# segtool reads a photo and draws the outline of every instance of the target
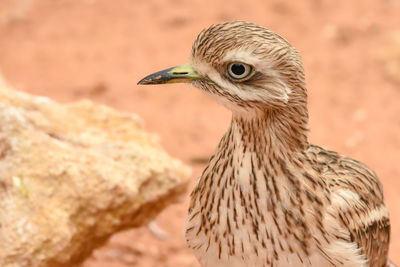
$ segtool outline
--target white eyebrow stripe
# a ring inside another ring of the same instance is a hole
[[[240,48],[232,50],[231,50],[226,53],[223,59],[224,62],[228,62],[237,61],[249,64],[254,66],[261,61],[261,59],[249,50],[243,49],[244,48]]]

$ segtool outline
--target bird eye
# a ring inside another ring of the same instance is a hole
[[[237,62],[232,62],[234,63],[230,63],[227,68],[227,71],[230,77],[235,80],[242,80],[248,77],[252,72],[252,66],[243,63]]]

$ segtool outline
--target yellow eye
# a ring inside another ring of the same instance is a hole
[[[249,77],[252,73],[253,67],[249,65],[239,62],[233,62],[229,64],[228,63],[227,70],[229,77],[235,80],[244,80],[244,79]]]

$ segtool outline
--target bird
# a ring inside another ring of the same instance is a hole
[[[390,219],[384,200],[383,187],[375,172],[361,162],[333,151],[327,150],[308,141],[308,120],[307,93],[304,71],[299,53],[288,41],[276,33],[256,24],[242,21],[233,21],[213,25],[201,32],[193,43],[189,63],[154,73],[143,78],[138,84],[189,83],[232,111],[231,123],[193,189],[184,230],[187,243],[203,267],[258,267],[307,266],[330,267],[335,266],[358,267],[376,267],[395,266],[388,258],[390,235]]]

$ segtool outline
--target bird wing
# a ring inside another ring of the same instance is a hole
[[[350,240],[356,243],[368,260],[371,267],[382,267],[386,266],[390,237],[390,223],[387,209],[384,203],[383,190],[382,186],[375,173],[365,165],[360,162],[344,156],[332,151],[329,151],[317,146],[311,145],[308,152],[309,156],[314,163],[316,170],[324,179],[333,195],[341,198],[342,204],[338,209],[337,215],[343,228],[348,230]]]

